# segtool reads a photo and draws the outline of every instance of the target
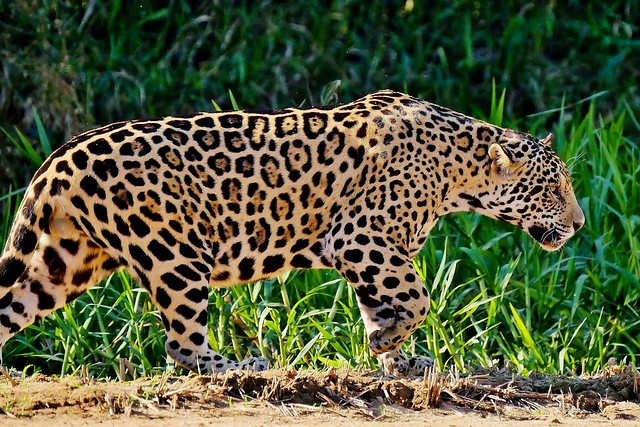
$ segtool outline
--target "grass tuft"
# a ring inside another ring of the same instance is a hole
[[[623,125],[636,118],[624,103],[608,118],[596,115],[593,103],[583,116],[576,114],[557,125],[557,148],[563,158],[583,158],[573,163],[574,185],[587,219],[585,228],[558,253],[543,253],[532,240],[510,226],[471,214],[457,214],[440,222],[413,264],[432,295],[432,306],[427,321],[406,344],[407,353],[432,355],[439,369],[455,366],[460,372],[475,366],[487,367],[507,363],[520,372],[544,371],[549,373],[596,372],[612,357],[637,363],[640,325],[637,307],[640,296],[640,263],[638,257],[639,196],[637,178],[640,168],[638,148],[623,134]],[[211,291],[210,329],[209,340],[215,350],[236,360],[258,354],[266,355],[276,367],[374,367],[352,288],[334,271],[295,271],[276,278],[248,285]],[[32,365],[47,373],[68,374],[86,369],[97,377],[116,377],[120,372],[121,359],[128,360],[137,375],[149,375],[173,364],[165,357],[163,332],[159,314],[145,293],[123,272],[119,272],[67,307],[42,320],[7,343],[4,349],[4,362],[21,369]],[[11,191],[0,233],[5,239],[18,194]],[[498,98],[494,92],[490,116],[501,121],[504,93]],[[24,136],[17,136],[27,158],[34,151]],[[323,96],[332,96],[330,87]],[[47,139],[41,133],[40,144]]]

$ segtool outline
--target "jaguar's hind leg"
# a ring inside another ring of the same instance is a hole
[[[0,346],[9,338],[38,319],[65,305],[76,298],[117,268],[118,264],[101,248],[92,243],[83,235],[77,233],[71,238],[63,238],[43,233],[38,242],[38,246],[26,270],[18,280],[0,300]]]
[[[175,266],[170,264],[161,266],[146,276],[139,279],[152,290],[152,295],[160,311],[167,336],[165,347],[168,355],[175,360],[177,364],[197,373],[216,373],[245,369],[256,371],[262,371],[267,369],[269,365],[267,360],[263,357],[256,357],[240,362],[233,361],[220,355],[211,348],[208,341],[208,278],[192,265],[186,263]],[[154,286],[148,285],[154,282]]]

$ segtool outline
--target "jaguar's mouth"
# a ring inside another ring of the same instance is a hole
[[[544,250],[549,251],[554,251],[559,250],[568,239],[563,236],[554,228],[548,229],[535,225],[528,228],[528,232],[540,245]]]

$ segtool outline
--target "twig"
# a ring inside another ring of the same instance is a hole
[[[6,377],[13,387],[15,387],[19,385],[19,383],[13,379],[10,375],[4,368],[0,368],[0,372]]]

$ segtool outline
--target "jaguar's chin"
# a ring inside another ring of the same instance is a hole
[[[543,250],[551,252],[559,250],[564,244],[567,240],[560,240],[556,241],[552,241],[544,243],[542,242],[538,242]]]
[[[556,251],[560,249],[564,244],[568,238],[563,236],[554,228],[548,229],[536,225],[529,227],[528,232],[539,244],[544,250],[549,251]]]

